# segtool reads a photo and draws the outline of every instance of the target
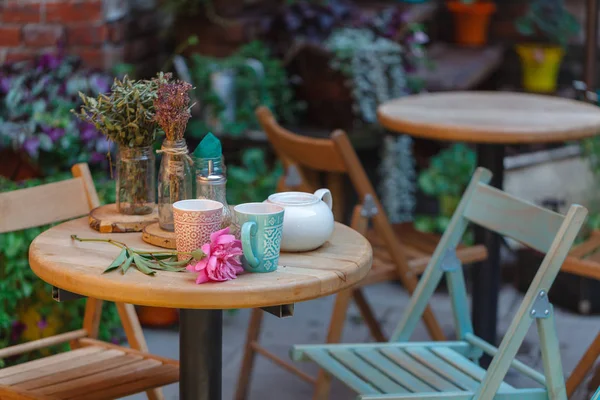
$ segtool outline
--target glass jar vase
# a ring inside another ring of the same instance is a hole
[[[152,213],[156,204],[156,187],[155,156],[151,146],[129,147],[123,147],[119,147],[116,166],[116,202],[118,211],[123,214],[130,215],[144,215]]]
[[[174,231],[174,225],[172,205],[175,201],[190,199],[193,197],[192,185],[194,176],[192,170],[191,162],[186,143],[184,139],[173,141],[164,139],[161,150],[162,158],[159,171],[158,182],[158,203],[159,225],[163,230]]]

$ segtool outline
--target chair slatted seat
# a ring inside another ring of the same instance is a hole
[[[573,204],[565,216],[528,203],[490,186],[491,172],[478,167],[446,231],[439,242],[399,324],[388,343],[357,344],[295,345],[290,353],[294,361],[311,361],[358,393],[359,400],[415,400],[419,399],[454,400],[567,400],[553,310],[547,295],[587,215],[587,209]],[[467,295],[461,262],[457,255],[458,244],[469,222],[474,223],[514,239],[546,255],[499,347],[495,347],[474,335],[467,302]],[[409,340],[436,287],[444,275],[448,285],[458,340],[454,342],[434,342],[412,343]],[[514,358],[532,322],[536,323],[540,338],[544,375]],[[511,367],[537,382],[542,387],[516,388],[503,381]],[[486,371],[478,365],[478,360],[484,352],[494,357]]]
[[[336,364],[345,370],[339,374],[346,379],[361,381],[359,392],[364,393],[386,393],[392,391],[396,393],[438,393],[446,391],[457,392],[473,392],[481,383],[485,375],[485,370],[454,349],[451,343],[446,347],[443,342],[439,342],[434,345],[426,346],[405,346],[398,344],[393,347],[352,348],[347,346],[337,346],[331,349],[326,349],[322,347],[306,350],[305,357],[313,361],[324,369]],[[519,393],[519,390],[502,381],[498,393],[504,394]]]
[[[82,339],[80,348],[0,370],[0,398],[2,398],[3,390],[16,392],[36,398],[47,398],[64,400],[71,399],[112,399],[127,396],[147,389],[177,382],[179,375],[178,362],[150,355],[134,350],[123,348],[92,339]]]

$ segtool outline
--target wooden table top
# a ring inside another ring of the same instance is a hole
[[[408,96],[384,103],[378,109],[378,117],[381,124],[391,131],[434,140],[498,144],[543,143],[556,142],[580,139],[596,135],[600,132],[600,107],[574,100],[550,96],[521,93],[499,92],[443,92]]]
[[[372,247],[365,238],[347,226],[337,223],[331,240],[315,251],[300,253],[281,253],[278,270],[271,273],[246,273],[231,281],[216,283],[195,284],[196,274],[188,272],[173,272],[159,271],[153,276],[146,275],[131,267],[125,275],[115,271],[103,274],[104,270],[120,252],[119,248],[108,243],[86,242],[73,242],[70,237],[73,233],[82,238],[111,238],[125,243],[134,249],[151,250],[157,248],[142,241],[141,233],[124,233],[102,234],[88,227],[88,218],[84,217],[57,225],[41,234],[32,242],[29,253],[30,265],[37,276],[48,283],[64,290],[90,297],[111,301],[151,306],[197,309],[217,309],[252,308],[295,303],[329,295],[349,287],[361,280],[369,272],[372,261]]]

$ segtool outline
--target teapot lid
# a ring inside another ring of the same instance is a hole
[[[318,197],[310,193],[300,192],[284,192],[280,193],[276,193],[269,196],[268,199],[270,202],[288,206],[300,206],[314,204],[320,201]]]

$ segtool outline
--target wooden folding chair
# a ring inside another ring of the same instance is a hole
[[[419,399],[454,400],[567,400],[553,310],[547,295],[587,215],[587,209],[574,204],[564,216],[526,202],[488,185],[492,174],[486,169],[478,168],[474,175],[411,298],[408,308],[388,343],[335,345],[298,345],[293,347],[291,354],[295,361],[312,361],[358,393],[361,400],[415,400]],[[498,349],[474,335],[468,308],[467,294],[460,260],[456,256],[456,248],[470,222],[516,240],[546,255]],[[457,341],[444,342],[408,342],[432,295],[444,275],[448,285],[456,328]],[[544,375],[516,360],[515,356],[534,320],[540,336]],[[514,388],[503,380],[511,367],[533,379],[541,388]],[[484,352],[494,357],[486,372],[476,361]]]
[[[562,271],[578,275],[587,278],[596,279],[600,280],[600,232],[593,232],[589,239],[573,248],[562,267]],[[591,371],[600,356],[600,332],[598,334],[585,352],[567,380],[566,384],[568,396],[571,396],[575,391],[583,382],[585,378]]]
[[[120,347],[97,340],[103,301],[87,298],[82,329],[0,349],[0,359],[6,358],[62,343],[71,342],[71,351],[0,369],[0,399],[14,400],[113,399],[145,391],[150,400],[164,399],[159,387],[179,380],[179,362],[148,354],[147,346],[134,308],[131,304],[116,303],[117,309],[131,348]],[[99,206],[99,200],[87,164],[77,164],[72,169],[73,179],[0,194],[0,233],[9,232],[48,224],[86,215],[92,209]]]
[[[373,337],[378,341],[386,341],[385,337],[360,287],[386,281],[399,280],[411,294],[419,282],[417,277],[423,272],[439,240],[437,236],[416,231],[411,224],[390,225],[377,196],[346,134],[342,131],[335,131],[329,139],[315,139],[294,134],[279,126],[270,111],[263,106],[257,110],[258,119],[277,155],[286,167],[294,169],[300,179],[294,189],[312,192],[320,187],[317,176],[321,171],[335,177],[332,182],[339,183],[344,175],[348,176],[362,203],[362,207],[354,210],[353,227],[370,239],[374,249],[373,268],[367,277],[358,285],[349,291],[336,296],[327,336],[327,344],[340,342],[349,301],[353,298]],[[289,363],[279,358],[261,346],[259,340],[262,310],[253,310],[249,326],[245,351],[239,378],[236,399],[241,400],[246,398],[255,354],[259,353],[308,382],[315,384],[315,398],[323,398],[329,391],[329,376],[320,372],[316,380]],[[484,246],[465,247],[460,245],[457,254],[462,263],[470,263],[484,260],[488,256]],[[422,317],[433,340],[444,340],[444,335],[432,311],[427,307]],[[290,185],[280,182],[279,190],[288,189]],[[367,231],[368,221],[372,222],[373,230]],[[334,205],[342,199],[334,194]],[[362,233],[358,225],[365,227]]]

